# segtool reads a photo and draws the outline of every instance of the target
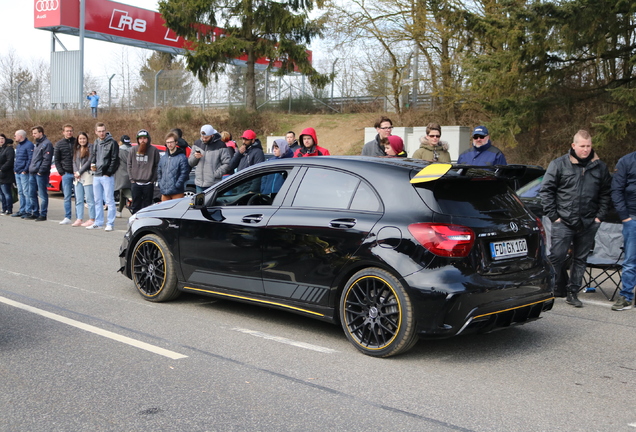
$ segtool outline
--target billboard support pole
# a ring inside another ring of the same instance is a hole
[[[85,0],[80,0],[80,12],[79,35],[79,48],[80,52],[79,71],[79,92],[78,109],[82,110],[81,109],[83,105],[84,91],[84,49],[85,27]]]

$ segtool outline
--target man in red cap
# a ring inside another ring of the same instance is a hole
[[[241,136],[243,144],[238,148],[231,160],[230,165],[230,169],[232,172],[235,168],[239,171],[248,167],[265,161],[262,145],[255,132],[251,130],[246,130]]]

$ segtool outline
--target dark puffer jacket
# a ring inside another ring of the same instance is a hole
[[[73,157],[75,145],[75,137],[71,137],[70,139],[63,138],[55,144],[54,152],[55,164],[57,170],[60,175],[69,174],[73,174]]]
[[[184,193],[185,189],[185,184],[189,177],[190,169],[184,150],[177,146],[174,153],[167,151],[160,159],[157,170],[157,175],[159,188],[162,195],[172,195]]]
[[[610,198],[611,176],[605,163],[595,155],[587,165],[583,167],[570,153],[551,161],[544,176],[540,193],[544,214],[553,222],[560,218],[564,224],[574,228],[591,226],[596,217],[603,222],[609,210]]]
[[[16,150],[14,166],[14,172],[18,174],[24,173],[28,173],[28,169],[33,155],[34,145],[32,142],[26,139],[17,145]]]

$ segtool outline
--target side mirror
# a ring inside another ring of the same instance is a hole
[[[205,193],[199,193],[193,197],[190,205],[193,209],[200,210],[202,214],[206,219],[217,222],[221,222],[226,219],[222,214],[221,210],[217,209],[213,210],[211,214],[205,204]]]
[[[194,196],[192,200],[191,205],[194,209],[201,209],[205,207],[205,193],[199,193],[195,195]]]

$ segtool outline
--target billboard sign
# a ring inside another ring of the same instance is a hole
[[[188,49],[188,42],[166,27],[163,19],[160,13],[108,0],[85,0],[85,37],[122,44],[175,53],[182,53]],[[79,35],[79,0],[34,0],[34,28],[75,35]],[[200,26],[220,37],[224,34],[224,29]],[[269,64],[269,58],[260,58],[255,63],[263,65]],[[246,54],[236,59],[240,62],[244,62],[248,59]],[[273,67],[280,67],[282,63],[274,60]],[[311,51],[307,51],[310,63],[311,61]]]

